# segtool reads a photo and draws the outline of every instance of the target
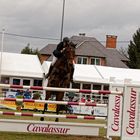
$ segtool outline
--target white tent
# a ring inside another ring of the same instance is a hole
[[[37,56],[38,55],[31,55],[23,54],[11,53],[3,52],[2,55],[2,61],[1,60],[1,56],[0,58],[0,62],[2,62],[1,64],[1,75],[11,76],[26,77],[43,78],[43,72],[41,64]]]
[[[124,81],[126,79],[130,79],[137,82],[140,82],[140,70],[136,69],[119,68],[103,66],[89,65],[75,64],[74,79],[74,81],[81,82],[85,82],[102,83],[109,83],[111,78],[115,78],[113,79],[120,81]],[[51,62],[49,61],[44,61],[44,64],[43,62],[42,67],[44,71],[44,73],[47,73]]]

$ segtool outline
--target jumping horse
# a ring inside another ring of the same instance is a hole
[[[71,42],[65,49],[62,54],[62,56],[58,59],[54,65],[52,70],[48,78],[48,82],[47,87],[53,87],[68,88],[70,84],[71,81],[72,83],[72,76],[74,71],[73,60],[74,62],[75,52],[75,44],[74,44]],[[51,98],[51,95],[55,95],[56,97],[56,101],[61,101],[63,100],[64,92],[62,92],[46,91],[46,95],[45,100],[49,100],[47,99]],[[56,105],[56,114],[59,114],[59,112],[61,109],[61,105]],[[44,106],[44,109],[42,113],[44,114],[47,109],[48,105],[46,103]],[[44,119],[42,116],[40,120],[43,121]],[[58,117],[57,119],[56,117],[55,121],[59,121]]]

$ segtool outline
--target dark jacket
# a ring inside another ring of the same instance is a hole
[[[59,51],[63,50],[64,47],[63,42],[60,42],[57,46],[56,50],[57,49]]]
[[[61,49],[62,51],[64,47],[63,42],[60,42],[57,46],[57,48],[53,51],[53,55],[58,58],[60,58],[62,55]]]

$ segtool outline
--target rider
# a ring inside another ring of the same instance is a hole
[[[52,70],[54,65],[58,58],[59,59],[62,55],[62,53],[64,49],[68,46],[70,41],[68,37],[64,37],[62,42],[60,42],[57,46],[57,47],[53,52],[53,57],[52,62],[50,66],[50,67],[48,74],[44,77],[48,78]]]

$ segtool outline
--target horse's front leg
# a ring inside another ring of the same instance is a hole
[[[48,109],[48,104],[46,103],[44,103],[44,108],[42,112],[42,114],[45,114],[45,111],[49,110]],[[48,100],[50,97],[50,92],[46,92],[46,96],[45,100]],[[43,121],[44,121],[44,117],[41,117],[40,120]]]
[[[57,105],[56,108],[56,114],[59,115],[60,107],[60,105]],[[59,118],[57,118],[56,117],[55,122],[59,122]]]
[[[56,101],[62,101],[64,94],[63,92],[57,92],[56,95]],[[57,106],[56,111],[56,113],[58,116],[61,109],[61,105],[57,105],[56,108]],[[59,120],[59,118],[57,118],[56,117],[55,122],[58,122]]]

